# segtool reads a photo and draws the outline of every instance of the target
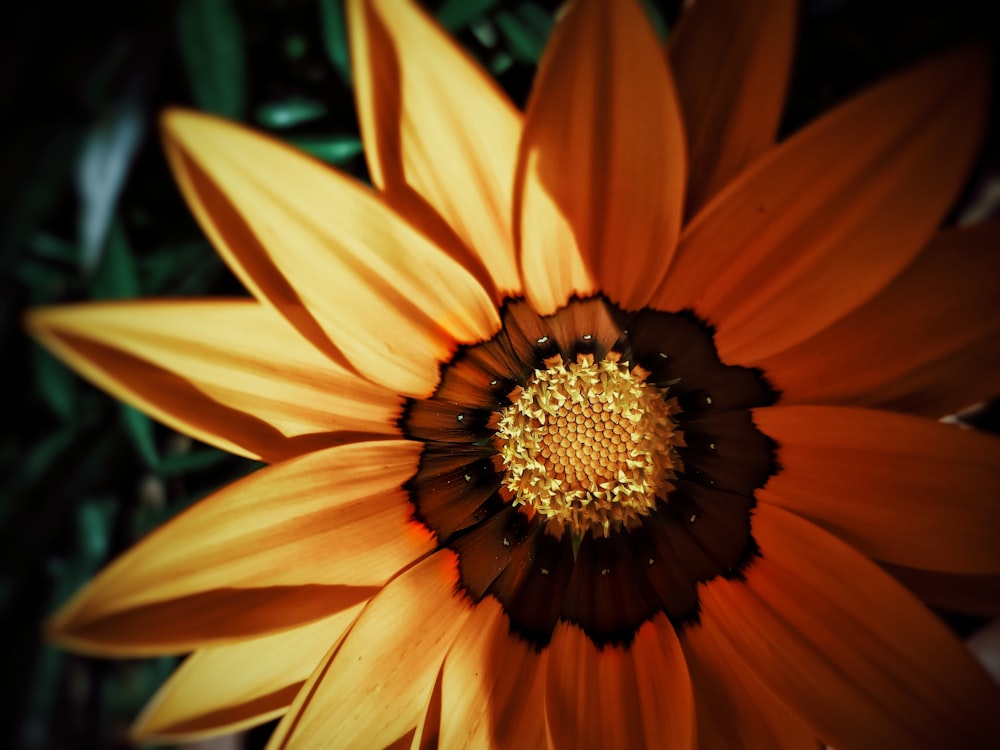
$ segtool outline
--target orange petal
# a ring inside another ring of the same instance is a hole
[[[759,506],[752,522],[762,555],[745,571],[746,581],[715,579],[701,588],[701,627],[728,647],[764,685],[801,717],[824,743],[836,748],[945,747],[1000,747],[1000,690],[950,631],[892,578],[845,543],[794,515],[767,504]]]
[[[497,85],[459,45],[414,3],[385,0],[352,0],[348,12],[355,87],[360,123],[372,178],[391,202],[408,216],[419,217],[425,201],[450,225],[472,255],[472,265],[486,268],[499,298],[520,294],[521,284],[513,248],[511,203],[521,116]]]
[[[185,742],[241,730],[281,716],[292,702],[299,690],[327,652],[340,641],[363,607],[363,603],[311,623],[277,634],[244,640],[228,645],[199,650],[189,657],[157,692],[132,728],[132,735],[139,741]]]
[[[641,725],[647,748],[687,748],[696,746],[696,728],[694,695],[682,647],[672,624],[662,615],[657,615],[639,629],[631,649],[641,703]]]
[[[443,551],[420,562],[393,581],[365,609],[341,646],[317,669],[272,737],[268,748],[363,747],[385,747],[416,727],[425,711],[443,659],[472,608],[457,590],[457,560],[451,552]]]
[[[409,743],[410,750],[437,750],[439,746],[442,700],[442,674],[440,669],[433,687],[428,697],[427,704],[420,712],[420,717]],[[403,735],[404,740],[408,735]]]
[[[904,273],[871,301],[813,337],[785,351],[746,364],[763,368],[769,379],[781,392],[784,403],[842,403],[902,410],[937,417],[1000,394],[1000,304],[1000,274],[996,273],[1000,252],[1000,221],[942,232]]]
[[[985,575],[973,576],[915,569],[881,562],[880,565],[924,602],[934,607],[966,613],[992,617],[1000,617],[1000,575]]]
[[[548,313],[566,302],[570,294],[593,291],[577,267],[576,249],[598,287],[626,309],[643,307],[670,262],[680,225],[686,167],[683,132],[672,81],[658,41],[640,6],[633,0],[582,0],[571,5],[556,26],[540,66],[526,112],[515,200],[524,281],[528,299],[539,312]]]
[[[778,461],[781,468],[757,494],[759,500],[797,513],[841,537],[867,555],[896,564],[948,572],[1000,574],[1000,501],[1000,438],[917,417],[865,409],[819,406],[781,406],[754,410],[755,425],[779,443]]]
[[[321,451],[261,470],[210,496],[157,530],[107,568],[57,614],[50,626],[56,639],[74,649],[97,654],[136,655],[186,651],[278,631],[324,617],[372,596],[392,575],[435,546],[429,532],[410,520],[411,507],[401,486],[416,470],[420,445],[404,441],[351,444]]]
[[[228,451],[271,461],[356,437],[359,433],[394,435],[401,405],[399,397],[335,364],[299,336],[296,330],[274,311],[251,300],[187,300],[98,303],[32,310],[26,320],[32,334],[73,368],[104,389],[180,431]]]
[[[734,748],[769,748],[775,750],[818,750],[817,740],[811,730],[791,711],[760,685],[727,643],[709,635],[704,627],[690,626],[681,631],[681,639],[691,676],[696,706],[698,747],[702,750],[730,750]]]
[[[982,135],[988,97],[988,64],[981,49],[973,48],[939,58],[898,75],[840,107],[769,152],[735,180],[696,217],[685,231],[669,275],[652,304],[668,311],[690,307],[717,326],[716,343],[722,360],[733,363],[752,362],[805,340],[866,302],[897,276],[929,240],[963,182]]]
[[[695,743],[695,722],[693,696],[683,653],[673,628],[664,616],[660,615],[642,626],[630,647],[608,645],[600,649],[576,626],[561,622],[555,630],[550,648],[546,683],[545,710],[548,732],[556,747],[640,748],[693,748]]]
[[[544,698],[543,686],[547,651],[540,652],[510,632],[510,624],[499,603],[490,596],[478,604],[459,634],[444,663],[442,703],[448,707],[441,715],[441,748],[481,748],[512,749],[545,747]]]
[[[692,214],[747,165],[774,144],[789,76],[795,30],[796,3],[791,0],[768,0],[749,4],[743,0],[699,0],[684,12],[676,29],[669,37],[667,51],[675,79],[686,131],[690,169],[687,191],[686,212]]]
[[[372,380],[405,395],[430,395],[437,380],[439,362],[450,356],[456,344],[488,339],[500,325],[493,301],[467,271],[388,208],[374,193],[322,164],[274,140],[209,115],[173,110],[164,115],[163,126],[169,158],[190,206],[222,255],[257,298],[274,304],[308,338],[328,350],[331,341],[355,367]]]

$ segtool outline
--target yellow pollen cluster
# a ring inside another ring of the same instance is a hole
[[[592,355],[579,355],[576,362],[567,364],[558,356],[546,361],[546,368],[536,370],[527,385],[510,394],[512,404],[501,412],[496,437],[505,470],[504,485],[511,495],[513,504],[524,506],[562,524],[576,535],[599,529],[606,537],[612,527],[630,526],[655,507],[657,494],[663,495],[680,464],[675,449],[681,439],[670,416],[676,406],[673,400],[665,400],[663,390],[644,382],[646,373],[638,367],[631,371],[614,351],[598,363]]]

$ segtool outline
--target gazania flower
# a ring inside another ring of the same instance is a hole
[[[935,420],[997,392],[996,224],[934,233],[964,180],[982,133],[987,87],[980,51],[956,51],[884,81],[776,146],[773,141],[790,54],[792,4],[699,0],[663,51],[636,2],[584,0],[570,4],[553,33],[524,115],[516,111],[483,72],[416,7],[388,0],[355,0],[348,8],[359,111],[375,192],[260,134],[205,115],[173,110],[163,119],[167,150],[184,194],[207,233],[254,299],[142,301],[44,309],[28,319],[35,335],[82,374],[179,431],[271,465],[218,492],[154,533],[112,565],[54,617],[51,632],[66,646],[93,654],[136,655],[193,651],[137,723],[138,736],[169,739],[229,731],[283,715],[273,746],[615,747],[952,747],[1000,747],[1000,692],[954,637],[895,576],[931,602],[991,612],[1000,569],[1000,440]]]

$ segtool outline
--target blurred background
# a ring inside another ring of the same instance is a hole
[[[179,659],[102,661],[71,655],[45,645],[40,623],[106,562],[172,515],[257,465],[184,438],[111,399],[79,379],[25,337],[19,318],[28,306],[93,299],[245,294],[194,224],[169,174],[157,135],[157,114],[169,104],[193,107],[250,123],[366,181],[366,173],[353,103],[341,0],[150,0],[142,2],[36,0],[10,3],[0,13],[0,337],[4,414],[0,436],[0,680],[0,748],[128,748],[127,726]],[[782,131],[787,134],[874,78],[939,49],[978,36],[997,48],[1000,14],[986,1],[918,2],[806,0],[803,5],[796,67]],[[429,0],[424,3],[494,75],[516,103],[523,105],[558,2],[554,0]],[[979,218],[1000,215],[1000,154],[995,126],[979,167],[957,209]],[[669,33],[681,9],[680,0],[645,2],[661,34]],[[238,737],[221,747],[263,747],[271,726]],[[983,622],[940,613],[963,636],[975,631]],[[981,426],[997,428],[996,408],[981,415]]]

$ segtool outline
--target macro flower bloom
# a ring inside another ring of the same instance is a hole
[[[651,747],[1000,747],[1000,690],[922,601],[977,613],[996,613],[1000,578],[1000,439],[937,420],[997,393],[1000,280],[993,271],[1000,226],[990,224],[937,232],[977,154],[988,98],[985,55],[976,48],[952,52],[892,77],[775,144],[795,25],[792,1],[698,0],[663,49],[635,1],[580,0],[569,5],[553,32],[524,114],[417,6],[391,0],[353,0],[348,9],[358,109],[374,191],[263,135],[203,114],[171,110],[162,121],[168,153],[182,191],[206,232],[253,299],[132,301],[47,308],[28,316],[34,335],[83,375],[181,432],[270,465],[199,502],[112,564],[52,619],[51,633],[67,647],[102,656],[194,652],[162,688],[135,727],[140,737],[171,739],[231,731],[283,715],[273,747]]]

